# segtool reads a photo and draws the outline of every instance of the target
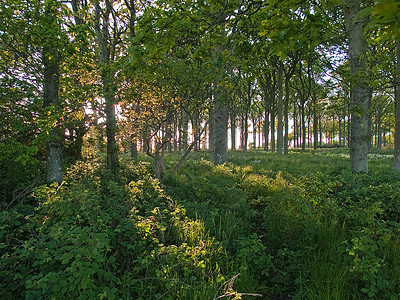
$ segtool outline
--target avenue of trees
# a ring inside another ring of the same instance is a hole
[[[247,150],[249,146],[287,155],[289,147],[321,147],[346,146],[350,147],[351,167],[354,172],[368,172],[368,150],[372,147],[394,147],[394,169],[400,169],[400,3],[393,0],[335,0],[283,1],[227,0],[221,1],[87,0],[7,0],[0,3],[0,105],[0,161],[16,160],[23,165],[34,159],[47,159],[47,180],[62,182],[65,162],[104,151],[107,156],[107,166],[114,174],[119,168],[118,153],[129,151],[134,159],[140,149],[154,159],[157,177],[162,178],[165,171],[163,158],[166,151],[182,151],[182,159],[174,169],[175,174],[188,152],[206,148],[212,153],[214,164],[226,163],[228,148]]]

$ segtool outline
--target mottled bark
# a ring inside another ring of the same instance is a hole
[[[53,113],[57,113],[59,109],[59,74],[60,54],[57,48],[57,37],[46,37],[43,41],[42,61],[44,69],[43,78],[43,103],[45,108],[49,107],[53,108]],[[47,145],[47,180],[51,182],[55,181],[60,183],[63,179],[63,147],[61,139],[61,128],[57,125],[50,130]],[[47,23],[51,26],[58,26],[56,19],[56,12],[51,3],[45,6],[45,16]]]
[[[394,146],[394,164],[393,166],[395,170],[400,171],[400,40],[396,40],[396,66],[395,89],[395,125]]]
[[[358,173],[361,172],[368,173],[368,160],[369,130],[369,117],[368,113],[371,94],[371,90],[367,82],[367,78],[365,66],[366,54],[366,47],[364,37],[364,22],[357,15],[361,9],[359,1],[353,0],[343,0],[343,9],[349,48],[349,59],[352,73],[351,92],[351,126],[350,149],[350,164],[353,171]]]
[[[225,163],[227,159],[227,134],[228,112],[228,107],[225,100],[223,91],[219,90],[215,93],[214,105],[213,122],[213,138],[214,142],[213,155],[213,161],[215,165],[219,165]]]

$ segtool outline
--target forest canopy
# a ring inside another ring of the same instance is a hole
[[[1,3],[1,116],[2,128],[0,144],[2,160],[16,160],[23,164],[36,159],[47,159],[47,180],[62,182],[63,161],[78,159],[84,154],[106,151],[108,168],[114,172],[119,169],[118,153],[130,151],[135,158],[138,148],[155,159],[157,178],[164,176],[163,152],[173,150],[210,149],[215,165],[226,162],[227,149],[260,148],[287,155],[289,148],[345,146],[350,147],[351,167],[355,172],[368,172],[368,148],[394,147],[394,168],[398,169],[399,142],[396,133],[396,106],[399,88],[399,2],[389,0],[369,1],[155,1],[9,1]],[[91,151],[84,151],[85,141],[90,141]]]

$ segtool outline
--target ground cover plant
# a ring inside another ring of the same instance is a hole
[[[9,209],[1,212],[0,243],[0,257],[1,299],[177,299],[208,299],[213,298],[224,279],[219,266],[220,257],[224,255],[223,249],[207,234],[201,221],[188,219],[183,207],[165,194],[158,181],[151,176],[146,163],[125,167],[124,172],[115,177],[104,171],[104,162],[96,161],[76,163],[67,171],[66,180],[61,184],[42,185],[35,189],[31,196]]]
[[[189,161],[174,184],[167,183],[170,187],[170,193],[181,200],[191,213],[199,217],[218,240],[226,240],[231,255],[239,259],[241,254],[249,249],[263,262],[261,267],[256,259],[252,261],[246,284],[251,284],[251,288],[265,295],[265,299],[397,299],[400,294],[399,277],[400,273],[399,246],[400,188],[399,175],[390,169],[391,159],[384,150],[370,154],[370,174],[354,174],[348,167],[349,156],[344,149],[325,149],[317,151],[293,151],[285,157],[262,151],[230,152],[227,165],[213,168],[204,158],[196,158]],[[221,209],[225,214],[211,214],[216,209]],[[245,246],[237,241],[244,241]]]
[[[400,225],[400,175],[389,169],[391,159],[382,151],[371,153],[371,169],[369,174],[355,174],[350,171],[346,151],[342,149],[326,149],[317,151],[293,151],[286,156],[260,151],[233,151],[228,154],[228,163],[214,167],[207,152],[191,153],[176,177],[166,177],[162,183],[152,176],[154,165],[143,155],[137,163],[125,156],[121,157],[123,169],[116,175],[105,170],[104,157],[92,158],[69,166],[63,184],[40,185],[29,195],[15,202],[0,213],[0,271],[1,299],[164,299],[252,299],[262,295],[261,299],[398,299],[400,291]],[[177,154],[166,154],[167,174],[179,158]]]

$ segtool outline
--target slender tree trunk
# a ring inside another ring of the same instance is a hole
[[[248,112],[247,109],[244,115],[243,129],[244,133],[244,137],[243,150],[246,151],[247,151],[248,139]]]
[[[269,109],[269,105],[268,96],[266,95],[264,95],[265,99],[265,103],[264,122],[264,150],[267,151],[269,150],[269,132],[270,128]]]
[[[293,138],[294,148],[296,148],[298,146],[297,141],[297,111],[296,106],[297,108],[296,104],[294,104],[293,109],[293,125],[294,129],[293,134]]]
[[[400,171],[400,40],[396,40],[396,66],[395,89],[395,123],[394,144],[394,163],[393,168],[398,171]]]
[[[94,24],[97,44],[99,51],[99,61],[102,66],[101,75],[103,94],[105,101],[106,128],[107,146],[107,166],[114,174],[119,168],[118,154],[115,136],[116,128],[115,110],[114,79],[114,75],[110,67],[112,61],[111,56],[109,40],[109,19],[112,9],[107,5],[104,12],[102,8],[101,8],[98,0],[94,1],[95,11],[95,20]],[[102,20],[103,24],[99,25]]]
[[[311,148],[311,116],[308,112],[306,119],[307,117],[307,147],[310,148]]]
[[[271,111],[271,146],[271,151],[274,152],[275,152],[276,147],[275,140],[275,133],[276,135],[275,128],[275,120],[276,122],[275,115],[275,104],[274,106],[275,101],[273,100],[271,104],[272,104]],[[272,96],[271,99],[273,99]]]
[[[377,129],[377,141],[376,145],[378,149],[381,149],[382,147],[382,134],[381,130],[382,132],[381,123],[381,118],[380,116],[378,120],[377,121],[377,125],[376,123]]]
[[[318,122],[317,105],[317,100],[316,96],[314,96],[313,101],[313,124],[314,146],[314,150],[318,149],[317,148],[318,142],[318,127],[319,120]]]
[[[301,106],[301,117],[302,141],[302,150],[305,150],[306,142],[306,129],[305,112],[305,104],[303,100],[302,99]]]
[[[355,80],[352,82],[351,95],[351,109],[352,113],[351,118],[350,156],[350,164],[353,171],[358,173],[361,172],[368,173],[368,160],[369,130],[369,118],[368,114],[371,91],[368,85],[365,72],[366,49],[363,30],[364,30],[363,22],[357,15],[361,9],[359,1],[353,0],[343,0],[343,9],[348,40],[349,48],[349,57],[352,74]]]
[[[199,149],[199,145],[197,141],[199,140],[200,139],[199,134],[200,134],[199,129],[200,128],[199,115],[198,110],[196,109],[193,114],[192,129],[193,142],[194,141],[196,141],[196,142],[193,147],[195,152],[197,152]]]
[[[288,113],[289,105],[289,99],[290,95],[289,84],[289,79],[290,78],[286,77],[285,82],[285,90],[284,109],[284,126],[285,130],[284,137],[284,154],[287,155],[288,153],[289,139],[288,141],[289,135],[289,111]]]
[[[188,131],[189,117],[187,113],[183,108],[182,110],[182,127],[181,132],[182,138],[180,148],[181,151],[186,151],[188,146]]]
[[[230,120],[231,126],[231,148],[232,150],[236,150],[236,114],[231,110]]]
[[[56,47],[57,40],[53,40],[49,37],[45,37],[43,43],[42,61],[44,66],[43,81],[43,101],[44,107],[53,107],[52,113],[56,113],[60,109],[59,100],[59,73],[60,55]],[[55,181],[60,183],[63,179],[63,147],[61,139],[61,128],[57,125],[51,129],[49,135],[47,143],[47,181],[51,182]],[[55,9],[51,7],[51,3],[45,6],[45,13],[44,13],[47,24],[52,24],[49,26],[57,26],[56,15]]]
[[[178,145],[177,134],[178,136],[177,130],[178,126],[177,124],[178,122],[176,118],[174,119],[173,128],[173,151],[176,152],[178,151]]]
[[[278,155],[282,155],[283,142],[283,63],[279,61],[278,66],[278,73],[277,77],[278,91],[278,100],[277,117],[278,121],[277,128],[277,153]]]
[[[214,151],[215,144],[214,137],[215,137],[214,126],[215,122],[214,117],[214,110],[211,110],[210,113],[210,117],[209,115],[210,120],[208,128],[208,149],[212,154]]]
[[[253,137],[254,151],[257,147],[257,126],[256,119],[254,118],[252,119],[253,127]]]
[[[318,119],[319,121],[319,147],[322,147],[323,134],[322,125],[322,115],[320,114]]]

